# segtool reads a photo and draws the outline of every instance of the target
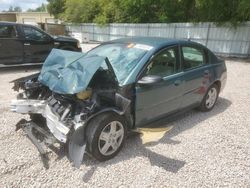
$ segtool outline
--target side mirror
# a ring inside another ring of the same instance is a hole
[[[162,81],[163,80],[162,77],[155,75],[147,75],[149,76],[145,76],[140,79],[137,83],[140,85],[153,85]]]

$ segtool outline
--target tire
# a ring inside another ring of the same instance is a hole
[[[218,98],[219,92],[219,87],[215,84],[213,84],[213,85],[209,87],[200,105],[199,110],[204,111],[204,112],[212,110]]]
[[[124,143],[124,141],[127,135],[127,127],[126,122],[123,117],[114,113],[106,113],[99,115],[89,122],[86,129],[87,147],[88,152],[96,159],[100,161],[103,161],[108,160],[112,158],[118,154],[122,147]]]

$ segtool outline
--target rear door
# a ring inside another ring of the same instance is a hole
[[[37,28],[33,26],[22,26],[22,27],[24,38],[25,39],[23,43],[24,45],[24,59],[25,63],[37,63],[44,62],[44,61],[52,49],[54,45],[54,43],[53,39],[49,35]]]
[[[13,64],[18,64],[23,62],[23,43],[18,34],[17,29],[15,25],[11,25],[7,24],[6,25],[2,24],[0,26],[0,64],[10,65]]]
[[[209,82],[210,77],[211,73],[211,68],[208,62],[208,60],[206,52],[204,48],[200,46],[196,45],[183,45],[181,46],[182,58],[182,64],[184,75],[184,93],[181,108],[183,108],[194,105],[200,103],[206,91],[206,88]]]

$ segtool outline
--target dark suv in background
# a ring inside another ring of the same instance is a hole
[[[0,22],[0,66],[8,66],[25,65],[43,63],[46,58],[52,49],[52,48],[56,48],[73,51],[81,51],[80,44],[78,40],[70,37],[62,36],[52,36],[48,34],[40,29],[32,25],[20,24],[12,22]]]

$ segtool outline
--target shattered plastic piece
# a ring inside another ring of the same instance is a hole
[[[173,126],[169,126],[171,127],[154,128],[139,128],[134,131],[141,133],[141,139],[143,144],[149,143],[152,142],[156,142],[160,140],[163,136],[173,128]]]
[[[82,164],[83,158],[85,152],[86,146],[86,141],[83,135],[84,135],[84,133],[82,127],[81,127],[75,131],[72,136],[70,141],[69,142],[69,158],[73,163],[76,168],[80,168],[81,164]]]
[[[90,97],[92,93],[92,90],[91,89],[87,89],[87,90],[77,93],[77,95],[76,95],[78,99],[84,100]]]

